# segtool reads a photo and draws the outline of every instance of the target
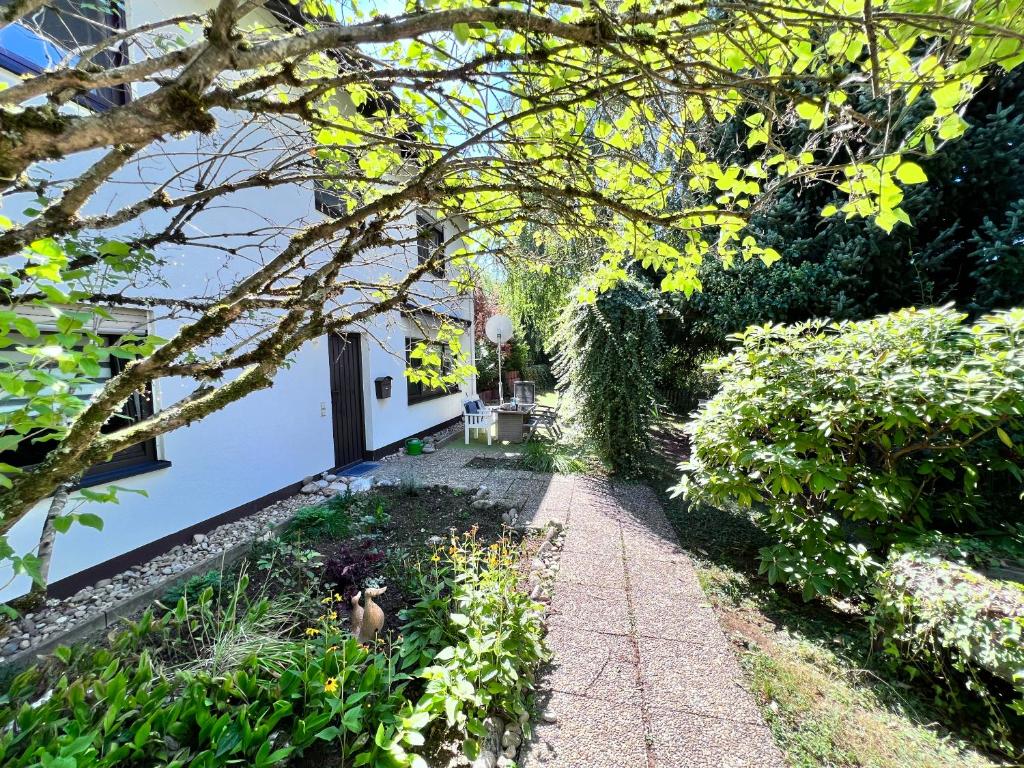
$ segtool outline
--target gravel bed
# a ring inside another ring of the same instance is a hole
[[[103,579],[63,600],[48,599],[43,608],[0,626],[0,632],[7,631],[0,640],[0,664],[15,653],[32,648],[55,634],[61,634],[107,610],[138,593],[162,582],[173,582],[177,574],[236,545],[246,539],[255,540],[273,526],[288,519],[299,509],[322,497],[312,498],[310,494],[296,494],[237,521],[222,525],[205,534],[196,534],[190,543],[177,545],[165,553],[114,576]]]

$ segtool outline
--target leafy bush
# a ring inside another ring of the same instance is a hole
[[[444,716],[448,726],[467,734],[463,749],[471,760],[477,757],[480,746],[479,739],[485,735],[484,720],[489,714],[499,713],[507,720],[526,719],[527,698],[533,689],[534,673],[548,654],[543,641],[542,608],[518,588],[517,562],[521,550],[506,538],[485,548],[472,532],[453,540],[447,549],[439,549],[420,573],[419,601],[401,614],[404,640],[400,652],[408,669],[427,665],[419,674],[429,682],[419,708]]]
[[[162,598],[164,604],[174,605],[184,597],[189,602],[195,602],[208,587],[213,588],[215,592],[221,592],[223,574],[220,570],[212,569],[204,573],[193,576],[186,580],[178,583],[169,588]]]
[[[534,381],[538,390],[549,390],[554,388],[555,384],[555,380],[549,365],[539,364],[525,366],[522,372],[523,379],[529,381]]]
[[[257,569],[263,573],[267,582],[275,584],[281,589],[301,593],[309,592],[319,581],[321,555],[317,550],[301,546],[290,537],[272,537],[263,541],[258,541],[253,545],[251,557],[255,562]]]
[[[817,321],[789,326],[752,327],[737,337],[739,348],[710,365],[723,381],[722,390],[701,409],[688,427],[693,452],[677,492],[714,504],[731,500],[756,509],[760,522],[779,543],[761,549],[761,568],[771,581],[790,581],[802,587],[805,596],[860,590],[892,544],[928,528],[966,526],[1015,496],[1007,479],[1021,480],[1019,443],[1024,437],[1024,309],[989,315],[970,327],[963,325],[964,316],[948,308],[905,310],[864,322],[831,324]]]
[[[934,686],[939,704],[964,714],[967,721],[980,726],[989,745],[1019,759],[1024,755],[1024,585],[1000,577],[1024,566],[1024,527],[1015,533],[988,540],[930,534],[913,544],[895,547],[877,580],[872,625],[881,647],[913,678],[923,673],[940,684]],[[1005,569],[1005,563],[1015,563],[1015,569]]]
[[[353,504],[352,496],[341,494],[319,504],[307,506],[298,510],[287,528],[290,536],[300,535],[313,540],[329,538],[334,539],[345,539],[351,534],[352,520],[350,511]]]
[[[480,392],[497,389],[497,357],[494,344],[482,339],[476,343],[475,363],[477,370],[477,388]]]
[[[616,472],[626,475],[638,475],[650,459],[649,431],[656,404],[657,371],[662,345],[657,319],[656,299],[652,292],[634,281],[623,281],[591,302],[571,304],[563,313],[553,344],[557,352],[553,367],[559,388],[566,393],[570,418],[579,423],[602,459]]]

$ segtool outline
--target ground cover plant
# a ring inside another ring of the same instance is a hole
[[[897,670],[911,677],[923,675],[933,684],[936,698],[947,708],[969,719],[981,708],[986,737],[1002,751],[1024,755],[1024,746],[1018,744],[1024,725],[1024,527],[992,532],[986,536],[956,537],[933,533],[895,549],[877,579],[871,618],[876,637]]]
[[[281,540],[264,541],[237,570],[182,590],[170,609],[154,608],[112,635],[102,647],[61,648],[51,659],[13,678],[0,698],[0,761],[6,766],[223,766],[242,762],[252,765],[425,767],[425,757],[453,738],[474,755],[484,718],[490,714],[525,720],[535,670],[545,656],[540,607],[521,590],[523,545],[484,510],[472,510],[484,519],[479,526],[466,520],[462,496],[430,489],[397,488],[374,495],[347,495],[301,510]],[[341,579],[329,566],[347,557],[357,567],[344,572],[354,588],[385,582],[391,597],[388,629],[373,643],[361,643],[348,632],[349,591],[334,591]],[[369,549],[401,553],[400,558],[356,555]],[[425,543],[442,531],[441,547]],[[347,538],[335,540],[329,531],[345,531]],[[388,510],[401,513],[398,526]]]

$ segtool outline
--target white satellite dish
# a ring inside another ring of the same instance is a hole
[[[499,404],[503,403],[503,386],[501,368],[501,345],[512,339],[513,335],[512,323],[509,317],[505,315],[494,315],[487,320],[485,326],[485,333],[488,339],[497,345],[498,388],[499,392]]]
[[[494,315],[487,320],[485,326],[485,332],[488,339],[494,343],[506,343],[513,337],[513,330],[512,323],[509,317],[505,315]]]

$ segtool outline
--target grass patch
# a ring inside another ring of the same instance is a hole
[[[798,593],[772,587],[757,574],[756,551],[767,543],[765,535],[741,510],[695,505],[665,496],[664,502],[682,547],[692,554],[701,583],[735,648],[749,687],[789,765],[798,768],[919,768],[942,767],[976,768],[1006,765],[972,746],[968,723],[943,723],[927,689],[892,681],[871,645],[868,627],[859,606],[821,601],[803,602]],[[676,459],[660,454],[653,462],[648,480],[655,488],[666,489],[677,482]],[[657,438],[658,445],[684,445],[681,434],[669,440],[664,433]],[[659,431],[678,429],[678,424],[662,424]]]

